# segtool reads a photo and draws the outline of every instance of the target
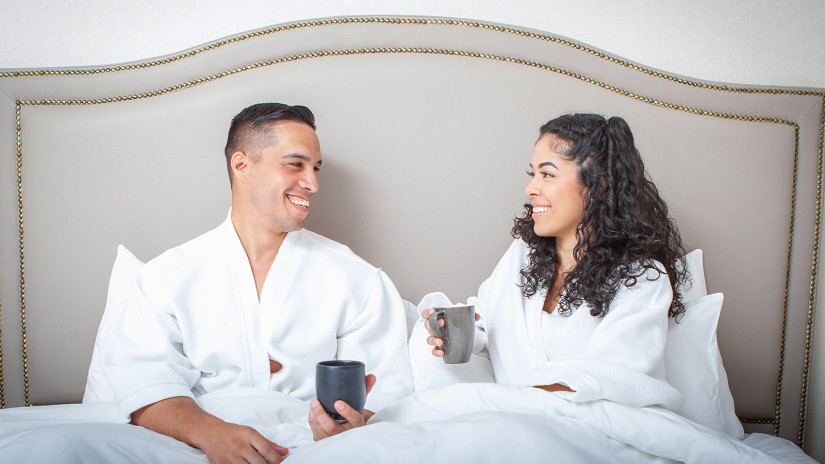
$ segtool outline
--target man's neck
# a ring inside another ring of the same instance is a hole
[[[286,232],[274,231],[270,229],[269,225],[253,220],[255,216],[238,211],[233,208],[231,215],[232,224],[246,253],[253,275],[259,300],[261,295],[262,289],[270,269],[287,234]]]

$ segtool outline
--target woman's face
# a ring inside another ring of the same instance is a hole
[[[532,178],[525,189],[533,208],[532,217],[535,223],[534,230],[537,235],[544,237],[556,237],[558,244],[571,250],[576,242],[576,230],[582,219],[585,202],[584,196],[585,190],[578,180],[579,168],[575,163],[564,159],[560,152],[565,147],[566,142],[552,134],[545,134],[536,143],[528,174]]]

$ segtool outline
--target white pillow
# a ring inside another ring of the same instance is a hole
[[[101,338],[108,330],[110,325],[115,318],[124,308],[128,295],[138,276],[140,270],[144,264],[122,245],[118,245],[117,253],[109,283],[107,301],[96,338],[93,353],[87,378],[87,382],[83,398],[84,403],[113,400],[113,393],[101,370],[100,363]]]
[[[732,436],[737,439],[745,438],[742,426],[735,414],[734,405],[717,342],[716,331],[724,294],[716,293],[687,302],[685,313],[678,324],[670,318],[668,335],[664,358],[667,381],[683,394],[683,403],[674,411],[684,417],[715,430]]]
[[[703,263],[703,253],[701,249],[696,249],[685,255],[686,267],[688,271],[691,281],[681,286],[680,289],[683,303],[690,302],[707,295]]]

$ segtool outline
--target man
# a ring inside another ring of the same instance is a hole
[[[173,437],[203,450],[211,462],[280,462],[289,450],[267,440],[254,429],[226,422],[203,411],[193,398],[206,393],[234,387],[270,388],[308,401],[315,396],[314,374],[316,362],[339,358],[365,361],[369,374],[365,380],[369,394],[364,412],[358,412],[339,400],[336,406],[345,423],[334,422],[313,399],[309,422],[316,440],[365,423],[374,410],[382,408],[412,391],[412,379],[406,349],[404,305],[388,277],[340,244],[303,229],[312,199],[319,188],[317,175],[322,163],[313,115],[307,107],[264,102],[244,109],[232,121],[225,150],[232,194],[232,208],[226,221],[215,229],[152,260],[144,266],[121,319],[103,341],[103,371],[121,410],[130,415],[132,423]]]

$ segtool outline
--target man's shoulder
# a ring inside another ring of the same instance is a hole
[[[302,229],[300,232],[302,236],[302,246],[312,253],[312,260],[327,261],[329,262],[324,264],[336,265],[347,268],[352,268],[361,269],[365,271],[376,271],[379,269],[356,254],[347,246],[334,240],[307,229]]]
[[[221,231],[223,224],[215,228],[183,243],[169,249],[147,262],[146,266],[149,271],[154,269],[187,268],[197,269],[203,266],[204,262],[213,259],[216,252],[223,248],[221,237]]]

